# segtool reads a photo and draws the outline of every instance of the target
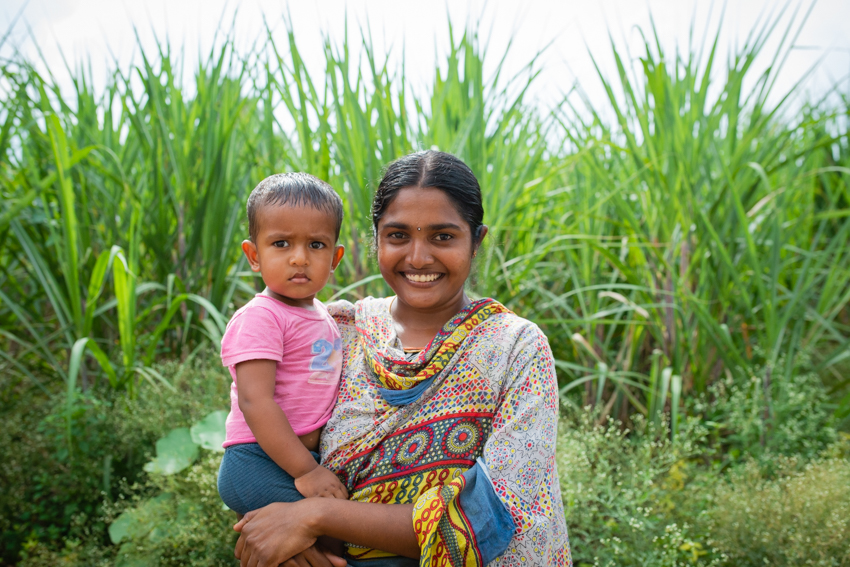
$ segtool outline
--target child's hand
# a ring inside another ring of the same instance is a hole
[[[338,478],[338,477],[323,466],[317,466],[312,471],[293,480],[298,491],[305,497],[327,497],[341,499],[348,499],[348,491]]]

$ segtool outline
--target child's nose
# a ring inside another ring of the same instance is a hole
[[[300,247],[296,247],[292,254],[290,258],[290,262],[292,265],[303,266],[307,264],[307,255],[305,250]]]

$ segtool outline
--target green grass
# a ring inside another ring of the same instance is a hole
[[[219,339],[228,316],[254,292],[256,284],[243,262],[238,244],[245,236],[244,201],[255,184],[273,171],[304,170],[329,181],[342,194],[347,214],[341,238],[348,251],[325,298],[388,294],[370,254],[370,201],[384,164],[410,151],[434,147],[457,154],[473,168],[483,187],[488,242],[478,264],[473,293],[492,296],[544,327],[556,354],[565,401],[593,405],[626,421],[635,410],[657,423],[670,411],[673,434],[696,400],[721,379],[759,384],[751,393],[767,433],[776,419],[773,399],[804,359],[829,388],[838,418],[850,416],[850,256],[848,102],[811,101],[797,111],[772,87],[804,16],[791,16],[792,27],[778,29],[781,14],[756,29],[726,63],[716,58],[718,32],[673,54],[665,52],[650,28],[640,57],[632,60],[612,46],[618,73],[599,77],[609,98],[591,101],[577,92],[552,109],[536,108],[524,99],[539,69],[534,60],[515,77],[484,77],[484,55],[475,28],[452,34],[452,47],[426,91],[413,93],[402,69],[390,69],[368,37],[324,38],[325,72],[312,76],[303,63],[294,32],[283,43],[262,37],[250,53],[236,53],[232,36],[225,34],[184,83],[180,58],[165,41],[130,68],[115,69],[101,91],[84,70],[73,71],[74,89],[61,91],[53,74],[41,75],[18,53],[2,61],[0,128],[0,373],[44,390],[66,389],[69,407],[75,391],[106,384],[133,396],[140,379],[170,387],[153,363],[187,355]],[[753,77],[753,60],[769,54],[775,61],[762,76]],[[770,36],[783,40],[775,55],[761,52]],[[362,43],[364,60],[351,55]]]

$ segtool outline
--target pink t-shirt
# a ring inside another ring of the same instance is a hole
[[[231,388],[231,410],[226,421],[226,439],[222,447],[244,443],[255,443],[256,439],[246,422],[238,404],[235,365],[248,360],[264,359],[277,361],[274,399],[284,412],[296,435],[304,435],[322,427],[330,417],[337,398],[342,357],[341,336],[336,324],[322,303],[314,299],[315,310],[293,307],[268,296],[258,294],[235,313],[228,324],[222,340],[221,355],[223,365],[229,367],[233,382]]]

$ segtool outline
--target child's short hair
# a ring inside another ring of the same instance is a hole
[[[255,242],[259,231],[259,224],[256,213],[263,207],[273,205],[280,206],[288,204],[292,206],[308,205],[331,214],[336,222],[336,236],[338,240],[343,216],[343,205],[340,197],[329,184],[310,174],[299,172],[274,174],[261,181],[250,194],[247,203],[247,213],[249,224],[250,241]]]

